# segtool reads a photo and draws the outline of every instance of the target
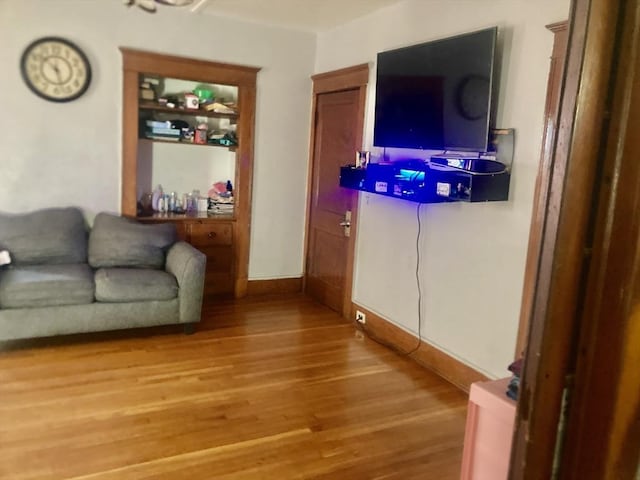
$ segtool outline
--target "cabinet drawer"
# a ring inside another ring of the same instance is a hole
[[[232,226],[230,223],[226,224],[222,223],[195,223],[190,225],[190,243],[195,246],[224,245],[232,245]]]
[[[185,224],[181,222],[177,222],[176,224],[175,222],[176,227],[177,237],[178,239],[183,241],[187,241],[188,236],[187,235],[187,228]]]
[[[231,273],[233,270],[233,254],[231,246],[207,246],[203,247],[196,247],[207,256],[206,270],[208,272],[224,272]]]

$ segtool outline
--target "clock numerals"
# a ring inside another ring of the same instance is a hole
[[[59,96],[67,95],[72,93],[73,89],[68,85],[58,87],[54,87],[53,92],[54,95]]]

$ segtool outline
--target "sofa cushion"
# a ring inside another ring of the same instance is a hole
[[[82,212],[75,207],[46,209],[24,214],[14,214],[0,213],[0,250],[8,250],[15,265],[69,264],[76,263],[87,263],[87,230]]]
[[[14,266],[0,272],[0,308],[5,309],[85,304],[94,302],[94,289],[93,272],[87,264],[57,264],[55,265],[40,265]]]
[[[169,300],[178,297],[178,285],[174,276],[166,272],[157,270],[130,268],[101,268],[95,273],[96,300],[100,302],[128,302],[158,300]]]
[[[168,223],[145,225],[129,219],[105,213],[101,213],[96,216],[89,238],[88,256],[90,265],[95,268],[112,267],[164,268],[166,250],[176,241],[176,232],[174,224]]]

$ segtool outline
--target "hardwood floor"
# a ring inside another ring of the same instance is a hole
[[[72,479],[76,480],[139,479],[241,480],[248,479],[432,479],[442,480],[459,478],[466,409],[466,395],[427,370],[368,339],[333,312],[300,295],[228,302],[206,309],[206,319],[194,335],[186,336],[176,327],[0,344],[0,479]]]

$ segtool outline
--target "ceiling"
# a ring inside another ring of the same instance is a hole
[[[195,0],[191,7],[192,11],[205,14],[224,16],[247,21],[314,32],[321,32],[343,24],[374,11],[403,0]]]

